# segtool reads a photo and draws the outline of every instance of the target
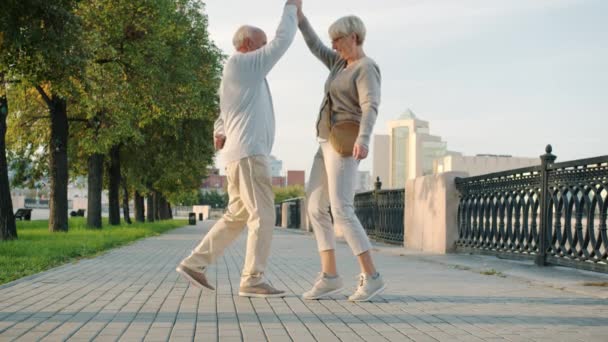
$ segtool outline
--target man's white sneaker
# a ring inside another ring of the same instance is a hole
[[[302,296],[303,299],[310,300],[314,300],[324,298],[338,293],[343,290],[343,283],[342,279],[338,275],[334,278],[328,278],[324,273],[320,273],[316,281],[311,290],[305,292]]]
[[[349,301],[360,302],[369,301],[384,290],[386,286],[381,276],[378,273],[376,278],[366,274],[362,273],[359,277],[359,284],[357,289],[353,295],[348,298]]]

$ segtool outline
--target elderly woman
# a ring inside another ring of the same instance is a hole
[[[317,139],[320,147],[315,155],[307,188],[307,201],[308,215],[314,231],[320,255],[322,270],[312,289],[302,295],[304,299],[318,299],[338,293],[343,289],[343,283],[336,270],[334,230],[332,226],[332,215],[334,225],[342,231],[346,241],[356,256],[361,269],[358,286],[354,294],[348,298],[352,301],[368,301],[385,289],[385,284],[375,267],[370,253],[371,247],[370,241],[354,211],[354,196],[355,182],[359,161],[367,157],[369,149],[370,138],[377,115],[380,98],[380,86],[381,80],[379,68],[373,60],[365,55],[363,48],[366,32],[363,22],[357,16],[347,16],[339,19],[329,27],[329,32],[333,49],[326,47],[320,40],[300,9],[298,13],[299,28],[310,50],[330,70],[324,89],[325,94],[317,122]],[[331,206],[331,217],[328,210]]]

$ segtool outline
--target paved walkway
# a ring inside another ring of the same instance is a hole
[[[376,263],[390,285],[384,295],[371,303],[354,304],[346,301],[346,296],[356,284],[357,266],[347,246],[338,243],[337,254],[341,273],[350,286],[349,290],[331,300],[304,301],[298,296],[310,287],[319,267],[314,240],[310,235],[282,230],[276,230],[268,276],[273,285],[287,290],[289,295],[282,299],[247,299],[236,296],[244,253],[244,235],[208,273],[219,291],[215,292],[194,290],[174,272],[175,264],[192,249],[208,225],[178,229],[161,236],[143,240],[98,257],[67,265],[0,287],[0,341],[66,340],[127,341],[349,341],[608,341],[608,302],[605,287],[588,293],[565,290],[525,280],[521,275],[505,275],[499,271],[480,272],[475,265],[457,266],[449,258],[411,254],[398,247],[380,247],[376,254]],[[583,273],[586,279],[607,280],[605,276]],[[475,257],[454,256],[455,260],[475,261]]]

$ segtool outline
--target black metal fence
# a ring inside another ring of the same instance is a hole
[[[354,204],[356,214],[370,238],[394,244],[403,244],[404,240],[404,223],[405,193],[405,189],[380,190],[381,184],[378,178],[376,185],[376,190],[356,194]]]
[[[459,238],[456,247],[461,251],[498,255],[505,257],[532,259],[539,265],[554,264],[604,272],[608,272],[608,236],[607,227],[608,205],[608,156],[556,163],[550,144],[541,158],[541,165],[474,177],[456,179],[456,186],[461,194],[458,213]]]
[[[275,225],[276,227],[280,227],[282,224],[282,206],[279,202],[278,204],[275,204]]]
[[[376,190],[356,194],[354,200],[355,212],[367,233],[371,238],[389,243],[398,244],[403,244],[404,240],[404,223],[405,193],[405,189],[381,190],[381,184],[379,180],[376,183]],[[282,226],[282,205],[287,202],[287,228],[301,228],[301,216],[306,214],[301,212],[303,198],[292,198],[275,205],[276,215],[276,226]],[[328,209],[331,216],[331,210]]]

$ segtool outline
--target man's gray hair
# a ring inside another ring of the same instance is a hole
[[[233,45],[235,49],[239,49],[243,43],[246,38],[252,38],[255,32],[260,29],[255,27],[247,25],[244,25],[239,28],[236,32],[233,37]]]
[[[341,18],[335,21],[329,28],[329,33],[331,40],[336,39],[350,34],[355,33],[357,37],[357,45],[362,45],[365,39],[366,35],[366,30],[365,26],[363,22],[359,17],[352,15]]]

